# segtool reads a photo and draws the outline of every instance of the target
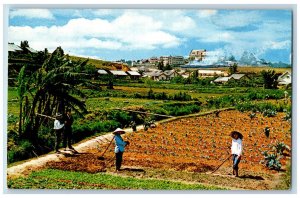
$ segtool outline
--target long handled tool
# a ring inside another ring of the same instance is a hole
[[[36,115],[48,118],[55,120],[55,118],[50,116],[45,115],[37,113],[36,114]]]
[[[100,157],[97,158],[100,160],[104,160],[104,155],[110,146],[114,139],[114,136],[109,143],[109,144],[105,150]]]
[[[232,155],[230,154],[217,168],[213,171],[209,173],[211,174],[215,172],[228,160]]]

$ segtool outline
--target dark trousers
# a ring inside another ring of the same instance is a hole
[[[61,139],[62,139],[63,127],[62,129],[56,130],[55,131],[56,135],[55,150],[56,151],[58,151],[60,147]]]
[[[238,155],[234,154],[232,155],[233,165],[233,170],[237,170],[236,171],[238,170],[238,165],[240,161],[240,158],[238,158]]]
[[[65,149],[68,145],[68,148],[72,148],[72,128],[70,127],[65,127],[63,141],[63,146]]]
[[[120,170],[122,162],[123,154],[123,152],[119,152],[115,154],[116,156],[116,170]]]

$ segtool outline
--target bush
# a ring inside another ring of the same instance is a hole
[[[113,111],[109,111],[107,115],[107,120],[113,120],[117,122],[121,123],[121,127],[123,128],[124,126],[129,124],[131,120],[131,117],[128,112],[116,110],[111,110]]]
[[[80,141],[86,138],[94,135],[99,133],[112,131],[119,127],[121,127],[121,123],[118,122],[114,120],[106,120],[108,121],[96,122],[92,122],[88,124],[80,125],[75,125],[73,128],[73,140],[76,142]]]
[[[192,97],[188,94],[184,92],[183,93],[182,92],[176,93],[178,94],[175,93],[173,97],[174,100],[183,101],[188,101],[192,100]]]
[[[265,150],[262,154],[264,155],[264,162],[267,167],[272,170],[276,170],[278,171],[280,170],[282,166],[280,162],[280,157],[281,159],[280,155],[278,158],[277,155],[278,154],[268,154]]]
[[[18,122],[18,116],[12,114],[8,114],[8,119],[7,117],[8,121],[7,119],[8,123],[8,124],[12,124]]]
[[[287,111],[286,109],[290,108],[286,105],[281,104],[275,105],[271,103],[265,102],[261,103],[257,103],[245,102],[243,103],[238,103],[240,104],[236,105],[236,109],[242,112],[249,111],[255,112],[259,112],[263,113],[264,116],[270,117],[274,116],[279,112]]]
[[[200,106],[198,106],[202,103],[196,102],[195,103],[191,103],[187,104],[183,103],[176,103],[164,105],[161,107],[169,114],[167,115],[177,116],[186,115],[198,112],[200,111]]]
[[[139,93],[134,93],[133,96],[133,98],[144,98],[144,96],[143,96]]]
[[[9,150],[8,149],[7,157],[8,163],[10,163],[22,160],[27,159],[34,156],[33,152],[34,148],[31,143],[27,140],[23,140],[19,142],[19,143]]]
[[[277,142],[275,146],[274,147],[274,148],[279,155],[282,155],[285,150],[290,151],[290,150],[289,146],[288,146],[282,142]]]
[[[271,109],[265,109],[263,112],[263,116],[268,117],[272,117],[276,116],[277,112]]]

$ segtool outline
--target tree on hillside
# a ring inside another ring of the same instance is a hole
[[[237,71],[238,64],[236,63],[232,64],[234,65],[230,65],[229,69],[229,73],[232,74],[236,73],[238,70]]]
[[[264,69],[261,73],[261,75],[263,78],[264,84],[264,88],[267,89],[277,89],[278,82],[277,81],[277,80],[279,76],[280,75],[276,73],[275,70],[270,70],[266,71]]]
[[[168,62],[165,67],[163,68],[164,72],[166,70],[172,70],[173,68]]]
[[[22,118],[24,118],[20,115],[23,115],[23,104],[24,98],[25,98],[28,91],[28,85],[26,81],[25,71],[26,67],[24,66],[23,66],[20,71],[18,78],[18,86],[17,93],[19,104],[19,135],[23,134],[22,133],[22,126],[23,121]]]
[[[157,65],[157,67],[159,70],[163,70],[164,68],[163,62],[161,61],[159,61]]]
[[[20,46],[22,49],[26,49],[24,48],[29,47],[29,44],[27,40],[23,41],[21,41]]]
[[[57,112],[64,113],[66,108],[70,108],[79,113],[87,112],[84,100],[80,100],[86,96],[80,91],[80,85],[85,85],[86,87],[89,83],[89,75],[82,72],[85,65],[86,65],[87,61],[77,62],[71,62],[65,57],[62,49],[59,46],[44,63],[41,68],[35,71],[29,78],[25,79],[22,71],[19,76],[19,85],[18,85],[20,104],[20,120],[24,120],[20,124],[19,130],[22,139],[27,139],[37,148],[42,148],[38,141],[38,132],[41,126],[50,121],[47,118],[36,115],[39,114],[54,116]],[[21,110],[24,98],[25,100],[25,105],[23,105],[23,110]],[[30,100],[23,95],[30,96]]]
[[[186,84],[197,83],[199,82],[199,75],[198,70],[194,70],[191,74],[186,80],[185,82]]]

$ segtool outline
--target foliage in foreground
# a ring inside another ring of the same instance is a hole
[[[210,186],[206,186],[199,184],[186,184],[179,182],[168,181],[164,180],[152,179],[140,179],[129,177],[123,177],[111,175],[103,173],[92,174],[88,173],[77,172],[56,170],[53,169],[43,170],[44,171],[36,172],[32,173],[29,177],[25,178],[21,178],[13,179],[8,181],[8,188],[13,189],[113,189],[152,190],[225,190],[225,188],[222,188]]]
[[[263,162],[265,165],[267,167],[272,170],[277,170],[277,171],[281,170],[282,165],[280,161],[283,157],[283,152],[285,151],[290,152],[290,147],[285,144],[282,142],[277,142],[275,143],[277,144],[273,145],[272,150],[273,153],[269,153],[266,151],[262,152],[263,156],[264,154],[264,158]]]

